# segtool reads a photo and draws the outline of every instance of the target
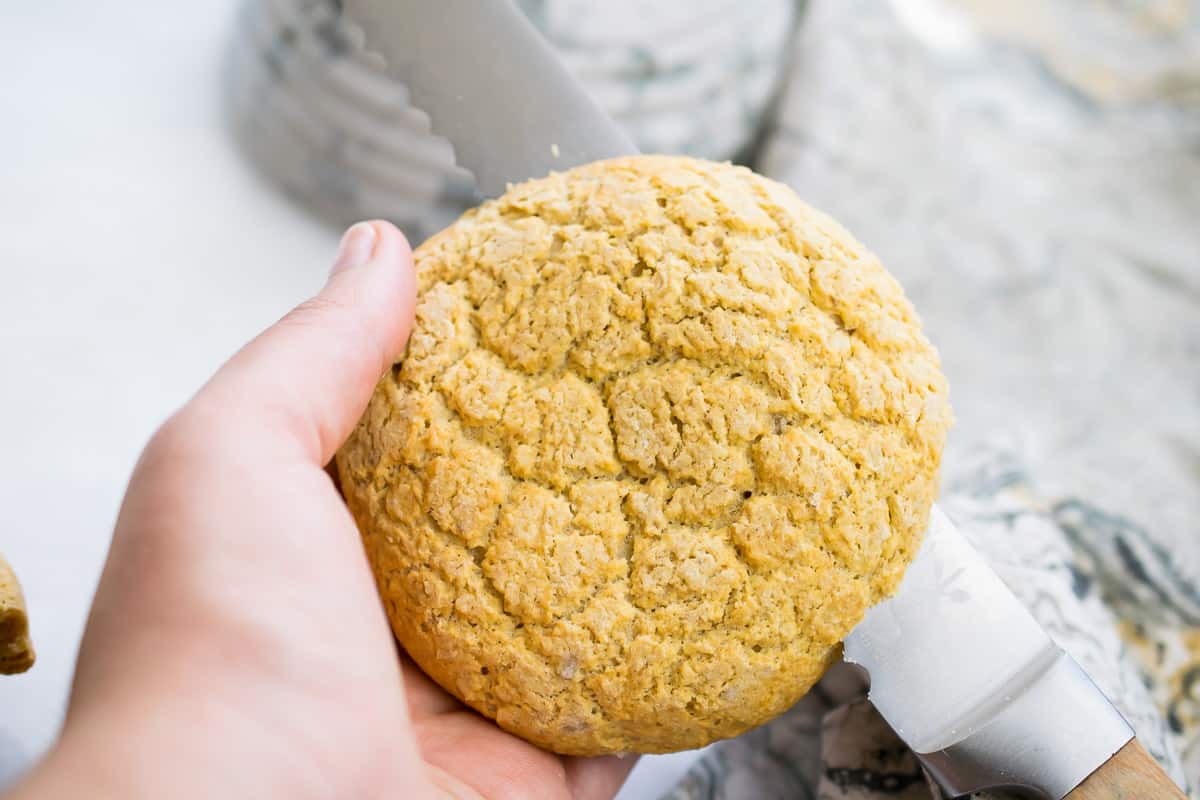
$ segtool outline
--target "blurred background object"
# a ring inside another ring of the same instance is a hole
[[[35,659],[35,653],[30,639],[26,607],[22,590],[16,576],[1,552],[0,554],[0,675],[6,675],[23,673],[33,666]]]
[[[361,32],[341,20],[337,0],[244,0],[228,57],[226,83],[232,127],[252,161],[289,194],[339,227],[363,218],[382,217],[397,223],[415,243],[439,230],[476,202],[470,174],[455,167],[452,149],[445,140],[430,135],[426,116],[409,105],[405,88],[383,74],[378,56],[363,50]],[[683,153],[719,160],[747,160],[755,147],[784,74],[799,12],[799,0],[696,0],[686,3],[645,0],[518,0],[519,7],[552,44],[572,72],[628,132],[643,152]]]

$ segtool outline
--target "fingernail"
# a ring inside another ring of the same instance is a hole
[[[374,226],[367,222],[359,222],[350,227],[342,237],[332,269],[330,274],[336,274],[345,270],[361,266],[369,261],[373,253],[377,237]]]

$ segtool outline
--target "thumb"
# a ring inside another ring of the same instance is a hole
[[[328,462],[361,416],[379,379],[401,353],[413,324],[416,284],[411,250],[402,233],[388,222],[357,222],[343,236],[331,275],[321,292],[295,309],[239,351],[198,394],[192,404],[194,412],[211,411],[213,425],[227,429],[256,432],[255,441],[268,448],[279,448],[277,454],[296,455],[321,467]]]

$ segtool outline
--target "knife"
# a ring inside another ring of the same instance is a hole
[[[1135,738],[1131,727],[1076,663],[1060,649],[941,511],[934,507],[926,536],[896,595],[870,609],[845,642],[845,659],[866,669],[871,680],[869,698],[949,796],[990,789],[1013,789],[1057,800],[1185,798]],[[383,55],[389,75],[409,87],[412,103],[430,115],[432,131],[451,140],[459,165],[473,172],[484,196],[500,195],[507,185],[602,158],[636,153],[636,149],[563,67],[546,43],[509,0],[342,0],[347,18],[363,28],[367,48]]]
[[[538,32],[509,0],[343,0],[345,18],[363,28],[368,48],[384,57],[388,72],[408,88],[411,104],[431,117],[431,132],[450,140],[457,162],[474,174],[479,191],[485,198],[501,195],[508,185],[605,158],[635,153],[637,148],[578,84]]]

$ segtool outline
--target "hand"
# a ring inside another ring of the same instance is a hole
[[[411,254],[402,234],[384,222],[351,227],[325,289],[246,346],[151,439],[131,479],[81,649],[67,720],[58,746],[15,793],[13,800],[72,796],[138,798],[605,798],[613,796],[633,760],[559,758],[511,736],[451,698],[397,652],[353,521],[324,467],[355,425],[378,379],[400,353],[412,325],[415,285]]]

